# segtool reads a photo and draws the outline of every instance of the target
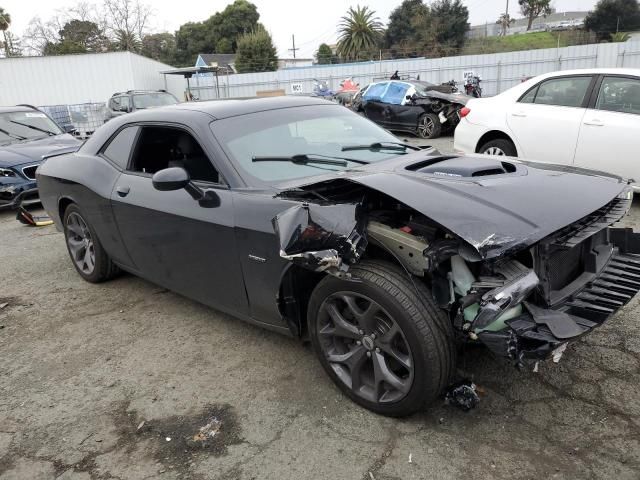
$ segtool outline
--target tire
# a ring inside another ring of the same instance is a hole
[[[439,116],[433,113],[424,113],[419,117],[416,132],[419,137],[422,138],[434,139],[439,137],[441,133],[442,127]]]
[[[477,153],[491,155],[504,156],[508,156],[517,157],[517,151],[515,146],[511,140],[505,139],[496,139],[488,142],[481,146]],[[495,153],[488,153],[493,152]]]
[[[455,368],[456,350],[452,325],[445,313],[436,306],[428,289],[419,281],[413,282],[403,270],[391,263],[379,261],[363,261],[349,269],[356,281],[327,276],[316,286],[309,301],[308,314],[308,327],[313,347],[323,368],[341,391],[359,405],[379,414],[396,417],[410,415],[435,400],[450,383]],[[369,314],[371,307],[376,316]]]
[[[73,203],[66,208],[63,217],[65,240],[70,257],[76,270],[83,279],[92,283],[100,283],[111,279],[119,273],[119,268],[113,263],[101,244],[94,230],[78,206]]]

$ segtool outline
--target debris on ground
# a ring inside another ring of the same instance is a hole
[[[23,207],[19,206],[17,210],[16,219],[22,223],[26,225],[33,226],[38,226],[38,227],[51,225],[55,222],[47,215],[35,216],[30,213]]]
[[[137,425],[136,432],[140,432],[144,426],[146,422],[143,420],[138,426]]]
[[[445,395],[445,400],[447,404],[460,408],[464,411],[468,411],[476,407],[480,403],[480,398],[478,394],[477,387],[474,383],[468,380],[463,380],[450,386]]]
[[[193,436],[193,442],[204,442],[213,438],[219,431],[223,423],[215,417],[212,417],[207,424],[200,428],[198,432]]]
[[[4,309],[5,308],[9,305],[8,302],[3,302],[5,303],[0,303],[0,309]]]

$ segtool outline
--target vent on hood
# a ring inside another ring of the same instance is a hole
[[[517,168],[515,164],[500,160],[496,157],[487,156],[486,158],[477,156],[475,157],[468,157],[449,156],[445,157],[438,157],[419,162],[406,167],[407,170],[439,176],[448,177],[470,178],[487,176],[504,175],[516,172]]]

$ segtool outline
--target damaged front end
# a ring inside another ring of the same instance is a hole
[[[629,212],[632,198],[631,190],[626,189],[610,202],[591,214],[529,245],[514,246],[514,239],[508,236],[491,236],[487,242],[471,242],[463,239],[419,212],[389,196],[345,180],[337,180],[311,186],[285,192],[281,196],[301,201],[272,220],[279,238],[282,257],[310,270],[326,272],[341,277],[348,276],[348,267],[366,257],[382,257],[400,264],[407,273],[426,284],[438,305],[447,311],[454,328],[462,338],[472,342],[481,342],[497,355],[511,360],[516,366],[535,365],[537,361],[552,358],[558,362],[568,343],[593,330],[632,298],[640,289],[640,235],[629,230],[609,227]],[[323,200],[314,204],[314,198]]]
[[[318,272],[324,272],[341,277],[347,272],[349,264],[356,263],[362,255],[366,247],[367,243],[362,216],[359,213],[360,205],[356,203],[350,204],[322,205],[303,203],[287,210],[274,218],[272,222],[280,243],[280,256],[299,266]]]

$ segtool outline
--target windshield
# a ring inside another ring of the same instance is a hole
[[[10,112],[0,113],[0,144],[6,144],[35,139],[44,138],[53,135],[58,135],[63,133],[58,125],[42,112],[34,111],[23,112],[22,110],[15,112]]]
[[[179,103],[177,99],[172,94],[164,92],[157,93],[153,93],[137,94],[133,95],[133,102],[135,109],[143,109],[171,105]]]
[[[237,116],[212,122],[211,127],[226,153],[245,173],[264,182],[274,182],[311,176],[355,167],[362,163],[378,162],[405,153],[401,148],[374,148],[343,151],[343,147],[381,143],[398,142],[397,138],[372,122],[338,105],[327,104],[279,109]],[[325,158],[353,159],[361,162],[347,161],[339,165],[306,164],[274,161],[254,161],[254,157],[291,157],[296,155],[321,156]]]

